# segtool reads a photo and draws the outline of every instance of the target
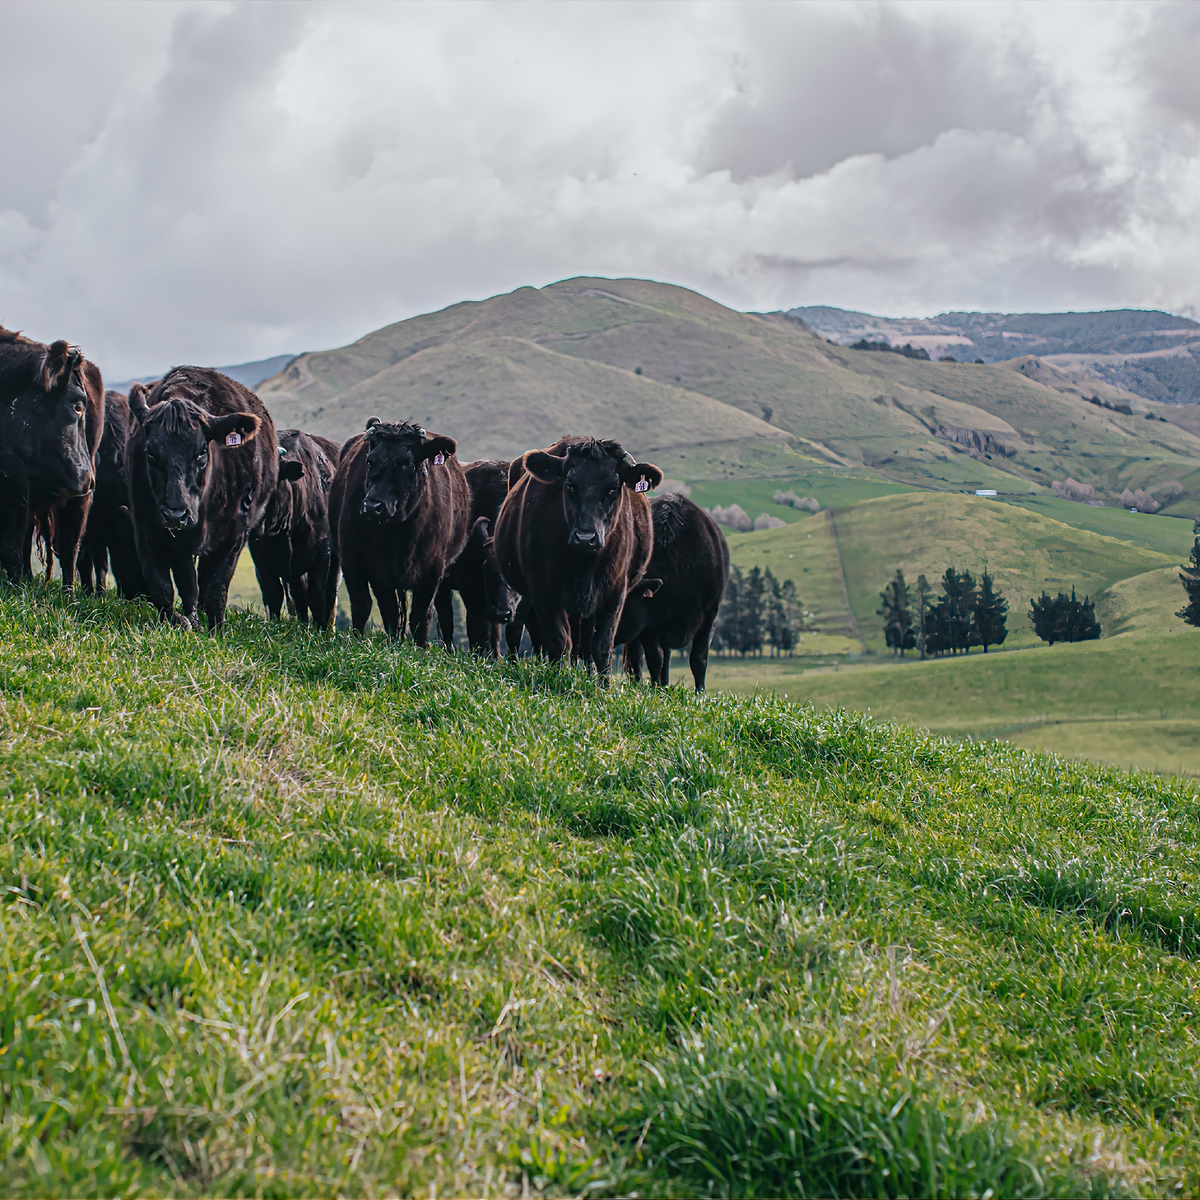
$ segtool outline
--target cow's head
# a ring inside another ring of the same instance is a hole
[[[408,519],[424,492],[429,470],[438,468],[456,449],[455,439],[431,434],[411,423],[384,423],[374,416],[367,420],[364,441],[367,448],[365,485],[361,511],[363,516],[378,522]]]
[[[296,429],[287,429],[278,431],[279,470],[278,477],[280,483],[289,482],[297,482],[304,476],[305,466],[297,452],[300,435],[300,431]]]
[[[488,517],[480,516],[473,525],[470,535],[471,542],[481,551],[483,563],[485,595],[491,620],[501,623],[511,622],[515,607],[514,596],[501,570],[498,557],[495,551],[493,530]]]
[[[215,417],[194,400],[183,396],[169,396],[152,404],[143,385],[134,384],[130,393],[130,411],[140,425],[146,473],[154,500],[157,518],[163,527],[173,532],[191,528],[198,523],[202,498],[210,467],[210,442],[232,452],[240,452],[256,437],[260,424],[259,417],[246,411]]]
[[[662,480],[662,472],[652,464],[638,462],[616,442],[587,439],[568,445],[564,456],[534,450],[524,456],[525,467],[534,478],[546,484],[560,483],[562,487],[563,509],[568,528],[568,545],[583,551],[597,553],[602,550],[620,508],[623,487],[643,492],[657,486]]]
[[[44,356],[32,359],[23,385],[19,390],[37,413],[32,425],[33,443],[28,446],[30,472],[36,476],[39,490],[56,499],[87,495],[94,486],[93,463],[87,433],[88,396],[83,371],[86,364],[79,351],[60,340],[47,347]],[[18,394],[14,410],[23,397]]]

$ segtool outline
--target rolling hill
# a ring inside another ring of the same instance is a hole
[[[819,305],[790,309],[788,315],[836,342],[849,344],[858,340],[885,341],[896,346],[910,343],[937,358],[943,355],[991,363],[1030,353],[1049,358],[1057,365],[1152,401],[1173,404],[1200,403],[1200,322],[1154,310],[1122,310],[1076,313],[1015,314],[948,312],[929,319],[893,319]]]
[[[1139,410],[1127,415],[1089,402],[1065,375],[1042,382],[1021,369],[919,361],[833,345],[787,315],[738,313],[685,289],[644,280],[569,279],[541,289],[529,288],[402,321],[336,350],[301,355],[258,389],[278,421],[341,439],[362,428],[367,416],[407,417],[460,438],[462,457],[510,456],[569,431],[615,435],[642,454],[653,455],[669,475],[695,480],[781,477],[823,465],[869,470],[892,481],[939,490],[995,489],[1023,494],[1069,476],[1109,494],[1178,479],[1186,488],[1180,504],[1200,496],[1200,452],[1200,436],[1170,424],[1145,420],[1147,405],[1124,391],[1107,392]]]

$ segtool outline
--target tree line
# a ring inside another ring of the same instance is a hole
[[[985,651],[1006,641],[1009,604],[986,567],[977,581],[970,572],[948,567],[935,590],[922,573],[912,594],[899,568],[881,595],[881,606],[876,613],[884,618],[885,644],[901,658],[907,650],[916,650],[922,659],[932,656],[968,654],[973,647],[980,647]],[[1070,597],[1060,592],[1056,598],[1043,591],[1041,598],[1031,601],[1030,619],[1036,634],[1047,643],[1090,640],[1101,636],[1089,596],[1079,601],[1073,587]],[[1198,624],[1200,620],[1200,537],[1196,548]]]
[[[712,647],[717,653],[759,655],[767,645],[775,655],[792,654],[799,642],[803,613],[795,583],[791,579],[779,581],[768,568],[762,571],[757,565],[744,574],[735,565],[731,571],[713,634]]]

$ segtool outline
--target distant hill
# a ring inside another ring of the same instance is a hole
[[[961,360],[995,363],[1023,354],[1034,354],[1070,371],[1084,372],[1104,382],[1156,402],[1176,404],[1200,404],[1200,322],[1154,310],[1129,310],[1028,314],[947,312],[930,319],[895,319],[823,306],[809,306],[792,309],[787,314],[823,336],[847,345],[859,340],[885,340],[898,347],[908,343],[928,351],[933,358],[949,355]]]
[[[341,349],[301,355],[257,389],[279,422],[342,439],[363,428],[366,417],[410,418],[460,439],[460,457],[511,456],[570,431],[618,437],[639,454],[651,455],[672,477],[700,480],[777,477],[804,472],[816,462],[871,470],[889,479],[935,490],[993,489],[1024,494],[1070,476],[1114,498],[1123,490],[1180,481],[1184,506],[1200,495],[1200,436],[1146,416],[1153,407],[1139,397],[1089,378],[1033,366],[946,364],[850,349],[830,342],[788,315],[738,313],[686,289],[645,280],[578,278],[458,305],[386,326]]]
[[[219,366],[214,368],[250,388],[255,388],[259,384],[282,370],[296,356],[289,354],[284,354],[261,360],[228,366]],[[149,383],[159,379],[166,371],[156,374],[137,377],[112,383],[106,382],[107,387],[127,393],[130,387],[134,382]]]

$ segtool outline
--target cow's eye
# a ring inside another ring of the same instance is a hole
[[[196,456],[196,461],[202,465],[208,460],[208,453],[206,449]]]
[[[565,484],[565,490],[572,493],[576,492],[576,485],[570,481]]]
[[[73,409],[77,415],[82,415],[85,407],[82,401],[76,401],[73,405]]]

